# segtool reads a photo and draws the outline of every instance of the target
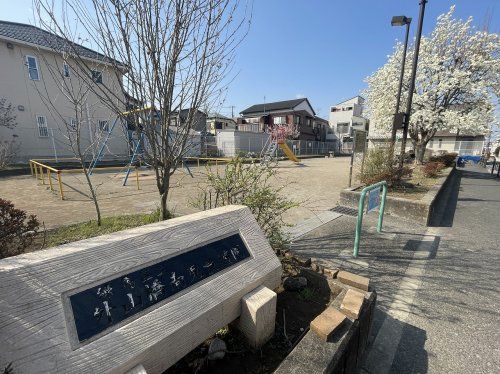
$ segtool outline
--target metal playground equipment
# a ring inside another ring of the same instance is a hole
[[[292,161],[297,164],[300,163],[299,159],[297,157],[289,147],[286,142],[287,138],[292,136],[296,133],[294,125],[273,125],[270,130],[270,134],[268,139],[265,144],[261,153],[261,164],[268,164],[274,160],[276,163],[278,159],[277,154],[278,147],[282,150],[285,155]]]
[[[143,131],[139,130],[145,125],[140,122],[131,124],[130,121],[123,121],[126,129],[128,143],[130,147],[130,157],[125,174],[122,185],[126,186],[130,174],[136,163],[138,162],[143,165],[149,166],[145,161],[145,156],[147,145],[146,139]],[[158,118],[157,112],[151,107],[146,107],[123,112],[117,117],[102,142],[97,153],[91,162],[89,168],[89,172],[91,175],[94,169],[102,159],[110,136],[118,122],[122,122],[122,119],[127,117],[127,116],[145,113],[145,116],[141,116],[140,120],[151,123],[154,121],[154,117]],[[192,173],[186,162],[186,158],[182,158],[182,166],[191,177],[193,177]],[[171,130],[167,133],[171,141],[173,137]]]

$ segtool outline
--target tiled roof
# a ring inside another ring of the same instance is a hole
[[[15,40],[21,43],[27,43],[54,50],[59,52],[66,51],[70,53],[75,52],[79,56],[100,61],[108,62],[112,62],[112,59],[100,53],[78,44],[70,42],[56,35],[32,25],[18,23],[0,20],[0,38],[3,37]]]
[[[296,99],[277,102],[266,103],[258,104],[252,106],[242,111],[241,114],[244,115],[252,113],[271,112],[269,111],[294,109],[298,105],[304,101],[306,101],[309,103],[307,98],[299,98],[301,99]]]

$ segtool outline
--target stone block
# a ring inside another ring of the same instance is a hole
[[[361,289],[365,291],[368,291],[369,287],[369,278],[364,277],[344,271],[340,271],[337,275],[337,279],[341,281],[343,283],[347,285]]]
[[[0,259],[0,364],[12,362],[15,373],[58,374],[125,373],[141,364],[148,374],[161,374],[180,359],[222,328],[240,317],[242,309],[242,298],[261,285],[273,289],[281,284],[282,266],[249,209],[242,206],[227,206],[209,211],[205,211],[49,249]],[[265,315],[274,330],[275,309],[274,305],[271,312]],[[262,322],[262,318],[257,318],[257,328]],[[24,344],[24,337],[29,337],[29,344]]]
[[[147,374],[146,370],[145,369],[142,364],[136,366],[135,367],[128,371],[127,372],[126,374]]]
[[[338,269],[333,269],[325,268],[324,271],[324,275],[325,275],[333,279],[336,278],[339,271]]]
[[[344,323],[347,319],[345,315],[335,308],[330,306],[318,316],[310,323],[310,328],[319,338],[325,342],[331,340],[334,334]]]
[[[340,311],[341,311],[347,316],[353,319],[357,319],[363,305],[364,299],[364,294],[360,292],[356,291],[350,288],[346,293],[340,307]]]
[[[323,274],[324,270],[324,268],[323,266],[316,263],[312,263],[311,265],[311,269],[316,272],[322,274]]]
[[[236,325],[246,338],[249,346],[255,349],[266,343],[274,335],[277,297],[276,293],[268,288],[260,286],[243,297],[241,303],[241,315]]]

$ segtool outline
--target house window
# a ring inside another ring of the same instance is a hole
[[[99,120],[98,122],[99,130],[103,132],[109,132],[109,122],[106,120]]]
[[[45,116],[37,116],[37,121],[38,131],[39,137],[49,137],[47,125],[46,118]]]
[[[101,84],[103,83],[102,76],[102,72],[100,71],[95,70],[91,70],[92,80],[96,83]]]
[[[273,123],[276,124],[286,124],[286,118],[285,116],[282,116],[278,117],[274,117],[273,119]]]
[[[307,118],[307,122],[306,122],[308,127],[311,127],[312,123],[311,119],[309,118]]]
[[[336,107],[332,107],[331,110],[331,112],[336,112],[340,110],[340,109]]]
[[[347,123],[338,123],[337,126],[337,132],[340,134],[348,134],[349,132],[349,124]]]
[[[77,122],[75,118],[70,118],[69,127],[70,125],[70,130],[75,131],[77,130]]]
[[[438,148],[441,149],[442,143],[442,139],[439,139],[438,142]]]
[[[26,63],[28,70],[29,78],[32,80],[39,80],[39,72],[38,67],[37,58],[33,56],[26,56]]]
[[[66,77],[70,77],[70,72],[69,65],[65,63],[63,63],[63,76]]]
[[[295,115],[294,118],[294,124],[296,125],[300,125],[301,121],[301,117],[297,115]]]

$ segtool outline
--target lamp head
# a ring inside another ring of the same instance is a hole
[[[403,26],[411,23],[411,18],[404,16],[393,16],[391,21],[391,25],[394,26]]]

